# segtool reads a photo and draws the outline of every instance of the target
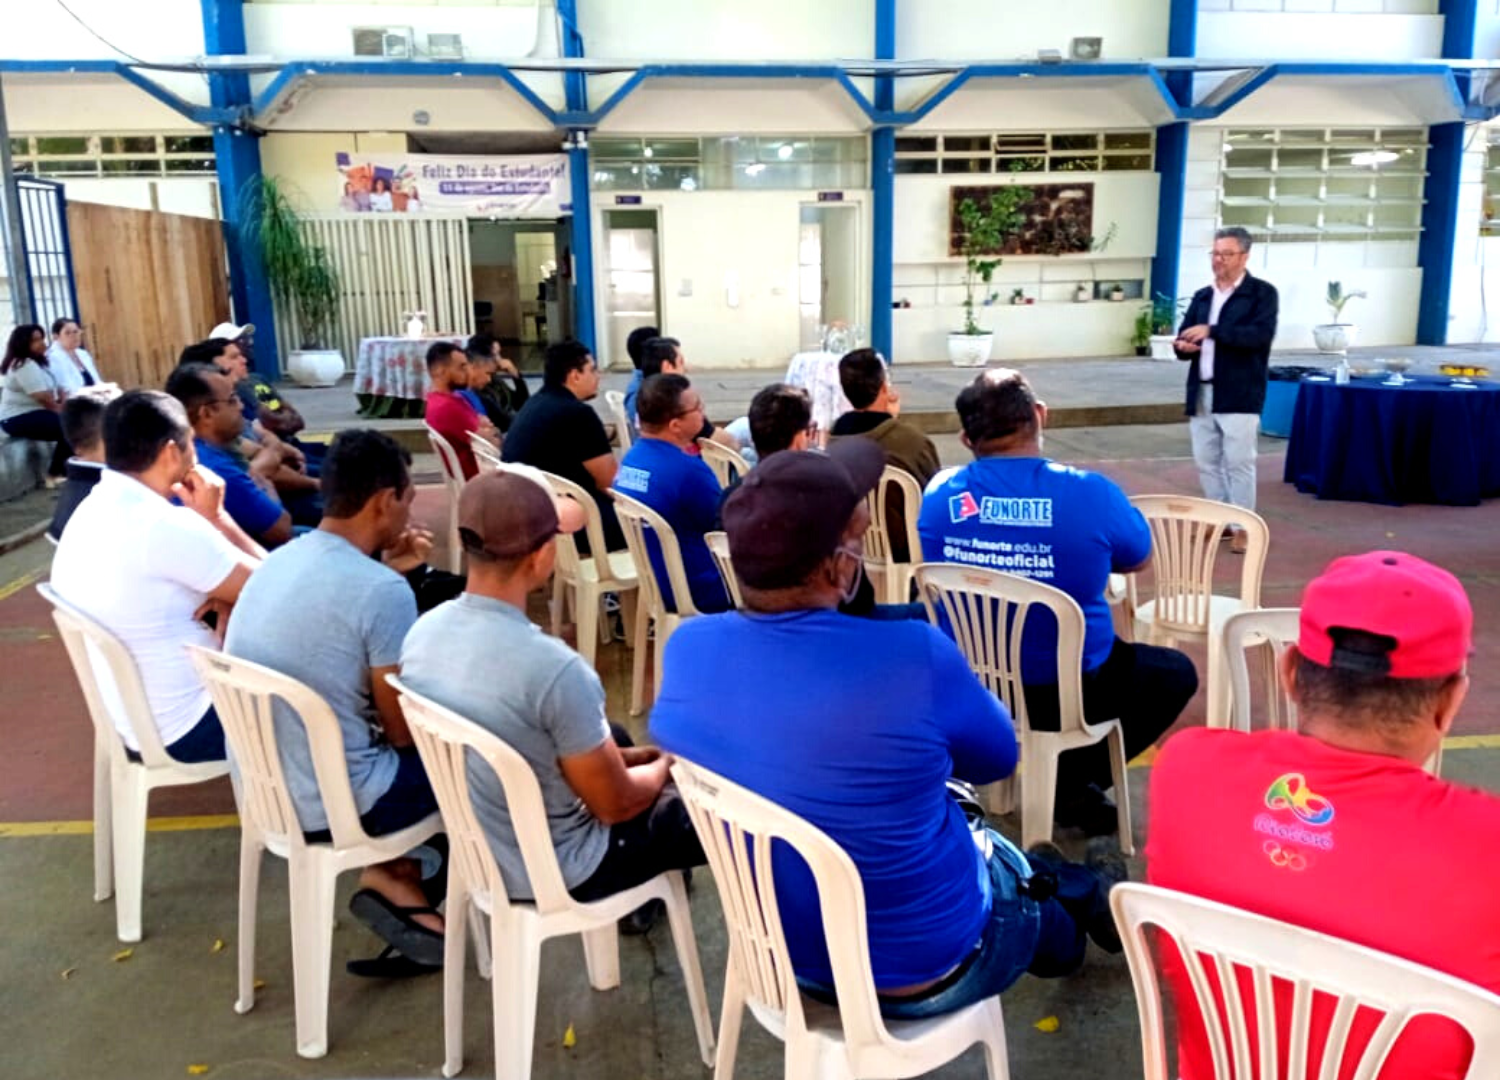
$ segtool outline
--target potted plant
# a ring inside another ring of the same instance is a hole
[[[962,330],[948,333],[949,360],[956,367],[982,367],[989,360],[993,346],[994,333],[979,326],[975,314],[976,297],[982,286],[983,294],[978,296],[980,303],[991,304],[998,295],[990,290],[994,272],[1002,261],[999,255],[1007,238],[1019,230],[1025,218],[1019,207],[1032,198],[1031,189],[1009,186],[991,188],[983,206],[971,198],[964,198],[956,208],[961,232],[957,239],[957,253],[964,258],[963,299],[964,325]]]
[[[1140,308],[1135,318],[1130,341],[1137,357],[1144,357],[1150,354],[1150,344],[1153,331],[1152,314],[1152,305],[1147,304]]]
[[[272,294],[301,347],[287,353],[286,373],[299,384],[309,386],[332,386],[344,375],[346,365],[342,354],[330,345],[329,335],[337,310],[340,293],[339,279],[325,248],[306,239],[289,192],[277,178],[266,176],[249,182],[242,195],[242,238],[261,251]]]
[[[1313,326],[1314,342],[1319,352],[1345,354],[1354,341],[1357,330],[1353,323],[1341,322],[1341,313],[1348,301],[1354,298],[1365,298],[1367,294],[1362,290],[1344,290],[1340,281],[1329,281],[1327,287],[1326,302],[1332,316],[1332,322]]]
[[[1080,303],[1085,303],[1093,300],[1093,288],[1087,283],[1080,283],[1075,290],[1074,297],[1075,302]]]
[[[1120,283],[1113,283],[1108,286],[1107,293],[1108,299],[1112,302],[1122,302],[1125,298],[1123,287]]]
[[[1019,306],[1027,304],[1028,300],[1022,288],[1018,287],[1013,290],[1010,300],[1011,305]]]
[[[1148,339],[1150,355],[1153,360],[1171,361],[1176,359],[1174,344],[1178,317],[1185,304],[1185,300],[1175,300],[1162,293],[1157,293],[1151,304],[1144,308],[1142,313],[1149,316],[1150,329]]]

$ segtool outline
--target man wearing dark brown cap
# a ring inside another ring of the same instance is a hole
[[[463,487],[458,508],[460,534],[468,559],[467,591],[419,619],[405,641],[401,656],[402,678],[416,690],[496,734],[528,761],[538,780],[564,883],[577,900],[595,900],[648,880],[663,871],[701,865],[705,858],[679,796],[668,786],[670,758],[654,748],[621,745],[607,720],[605,691],[594,669],[564,643],[543,633],[526,615],[527,596],[549,579],[555,562],[557,533],[582,525],[582,508],[572,506],[560,522],[559,504],[539,482],[509,470],[481,474]],[[470,794],[512,900],[534,896],[501,787],[489,769],[470,773]]]
[[[666,649],[663,684],[651,720],[653,734],[665,749],[719,773],[800,815],[832,837],[853,859],[864,884],[871,964],[884,1015],[912,1019],[946,1013],[999,993],[1027,971],[1043,976],[1068,975],[1083,962],[1087,935],[1118,951],[1105,900],[1107,879],[1101,872],[1041,855],[1026,856],[994,832],[973,833],[945,784],[951,776],[981,784],[1004,778],[1016,768],[1017,748],[1011,720],[998,700],[981,685],[954,643],[925,621],[868,621],[835,610],[858,583],[869,516],[865,500],[884,467],[884,454],[874,442],[856,438],[834,445],[828,453],[782,453],[764,460],[726,501],[723,517],[747,611],[695,617],[675,631]],[[807,992],[827,999],[833,986],[814,882],[800,858],[773,850],[778,902],[795,972]]]

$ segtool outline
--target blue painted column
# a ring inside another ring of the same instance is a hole
[[[1159,294],[1174,298],[1178,295],[1185,200],[1189,124],[1177,121],[1157,128],[1155,163],[1160,180],[1156,245],[1151,274],[1149,299]],[[1188,59],[1196,55],[1197,0],[1170,0],[1168,56]],[[1172,72],[1166,75],[1167,86],[1177,103],[1184,106],[1192,104],[1192,75]]]
[[[893,346],[894,176],[895,130],[884,125],[874,130],[871,135],[872,241],[872,271],[870,336],[871,346],[894,363]],[[896,0],[876,0],[875,41],[875,59],[896,59]],[[876,76],[874,103],[877,109],[887,113],[894,110],[894,76]]]
[[[572,198],[571,243],[573,259],[575,337],[593,351],[597,350],[592,225],[590,196],[591,176],[590,155],[586,147],[570,146],[568,152]],[[564,57],[583,58],[584,44],[577,23],[577,0],[557,0],[557,9],[562,25],[562,44]],[[564,76],[566,105],[568,112],[586,112],[589,108],[586,77],[583,73],[569,71]],[[585,135],[583,129],[575,129],[572,135]]]
[[[280,368],[272,299],[264,263],[256,246],[242,242],[242,196],[247,186],[258,182],[262,175],[259,136],[229,125],[216,124],[213,131],[215,156],[234,321],[255,324],[254,367],[259,374],[272,379],[279,377]],[[246,51],[243,0],[201,0],[206,55],[243,55]],[[247,74],[236,72],[211,72],[208,76],[212,106],[248,112],[252,99]]]
[[[1458,223],[1458,210],[1465,126],[1461,121],[1430,126],[1421,238],[1419,242],[1418,261],[1422,274],[1416,341],[1422,345],[1443,345],[1447,343],[1451,289]]]

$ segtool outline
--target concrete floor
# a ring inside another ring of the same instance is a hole
[[[144,940],[119,961],[112,904],[92,902],[88,725],[76,687],[32,581],[45,575],[51,549],[41,540],[0,555],[0,638],[7,650],[3,679],[9,752],[0,758],[0,881],[8,927],[0,945],[0,1078],[100,1076],[181,1078],[206,1065],[210,1078],[439,1076],[442,1051],[441,984],[435,977],[381,984],[345,975],[343,961],[376,953],[376,939],[346,915],[335,930],[329,1057],[311,1063],[295,1057],[285,864],[270,858],[262,878],[257,973],[266,983],[251,1014],[234,1014],[238,830],[220,816],[233,810],[227,782],[162,792],[152,800],[153,828],[147,844]],[[1334,555],[1388,545],[1412,550],[1452,568],[1470,589],[1478,617],[1474,685],[1443,768],[1453,778],[1500,792],[1500,552],[1494,545],[1500,503],[1464,509],[1317,502],[1280,482],[1281,442],[1263,441],[1259,499],[1274,536],[1263,589],[1266,604],[1295,603],[1302,584]],[[545,1080],[597,1076],[669,1080],[703,1078],[670,935],[663,928],[642,939],[621,938],[622,987],[606,994],[588,990],[579,945],[566,939],[545,947],[533,1074]],[[1135,1007],[1124,962],[1094,951],[1083,973],[1062,981],[1021,980],[1004,998],[1013,1075],[1038,1080],[1083,1076],[1123,1080],[1140,1075]],[[1059,430],[1048,436],[1048,451],[1059,459],[1093,463],[1132,492],[1195,490],[1184,425]],[[715,889],[705,873],[696,880],[693,920],[716,1019],[726,947]],[[488,989],[471,971],[466,985],[466,1076],[493,1076]],[[780,1076],[779,1043],[747,1021],[739,1054],[740,1077]],[[611,717],[625,719],[629,653],[614,643],[600,649]],[[1130,774],[1138,843],[1148,828],[1149,754]],[[973,1051],[937,1075],[979,1078],[983,1060]],[[967,459],[954,438],[938,440],[945,462]],[[1201,692],[1181,723],[1202,723]],[[441,504],[428,490],[418,511],[430,515]],[[341,911],[354,884],[347,875],[338,894]],[[1052,1034],[1034,1026],[1049,1016],[1060,1022]],[[1065,847],[1077,852],[1078,838],[1061,835]],[[577,1044],[561,1045],[570,1025]]]

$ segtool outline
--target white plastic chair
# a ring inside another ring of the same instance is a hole
[[[651,700],[653,704],[660,689],[664,652],[667,640],[684,619],[699,614],[692,600],[677,538],[671,526],[650,507],[615,489],[610,489],[630,556],[634,562],[640,589],[635,618],[630,716],[640,715],[645,709],[644,691],[645,659],[648,643],[652,648],[654,667]],[[648,531],[655,534],[676,611],[667,611],[662,584],[656,578],[646,538]],[[655,628],[654,643],[649,636],[653,624]]]
[[[700,437],[696,441],[703,461],[710,466],[722,488],[727,489],[736,477],[743,478],[750,470],[751,466],[738,451],[707,438]]]
[[[786,1077],[906,1079],[947,1064],[976,1043],[983,1045],[989,1080],[1005,1080],[1009,1075],[1003,1013],[999,995],[955,1012],[921,1021],[887,1021],[880,1016],[871,964],[862,881],[853,860],[831,838],[798,815],[680,757],[671,768],[706,853],[721,900],[730,945],[714,1080],[732,1080],[744,1008],[769,1032],[784,1041]],[[788,843],[807,864],[815,880],[838,1005],[828,1006],[803,997],[795,980],[776,896],[772,858],[773,841]]]
[[[468,440],[480,469],[498,469],[502,463],[499,448],[477,432],[469,432]]]
[[[258,889],[263,851],[288,860],[297,1051],[302,1058],[322,1058],[328,1049],[327,1025],[336,879],[340,873],[401,857],[443,828],[442,818],[435,813],[398,832],[373,838],[364,831],[351,789],[343,739],[337,718],[322,697],[302,683],[263,666],[200,647],[192,647],[192,661],[211,691],[239,774],[236,795],[242,831],[240,864],[238,986],[237,1013],[247,1013],[255,1004],[254,970]],[[280,699],[296,712],[305,727],[320,796],[328,818],[332,842],[310,843],[305,839],[284,779],[273,719],[273,699]]]
[[[1448,1017],[1467,1031],[1475,1047],[1466,1076],[1475,1080],[1500,1077],[1500,996],[1441,972],[1343,940],[1193,896],[1141,884],[1123,883],[1110,890],[1110,902],[1125,948],[1137,1000],[1142,1035],[1145,1080],[1166,1080],[1177,1073],[1167,1064],[1160,978],[1146,928],[1153,927],[1172,940],[1183,962],[1206,1032],[1216,1080],[1276,1076],[1279,1055],[1287,1054],[1286,1080],[1314,1080],[1307,1063],[1314,995],[1328,995],[1338,1001],[1327,1034],[1321,1078],[1351,1074],[1360,1080],[1372,1080],[1410,1021],[1425,1014]],[[1368,1042],[1356,1056],[1347,1045],[1352,1019],[1359,1008],[1375,1009],[1383,1018]],[[1274,980],[1293,987],[1289,1030],[1278,1030],[1275,1008],[1268,1008]],[[1253,993],[1247,997],[1234,969],[1243,968],[1252,978]],[[1223,1024],[1215,990],[1226,1004],[1230,1023]],[[1261,1071],[1252,1072],[1252,1047],[1260,1055]]]
[[[629,551],[607,552],[601,515],[596,501],[577,484],[557,475],[543,472],[555,495],[571,497],[586,513],[585,530],[591,554],[586,557],[580,554],[573,534],[559,532],[551,604],[551,634],[559,637],[566,599],[570,599],[576,630],[576,649],[591,666],[595,666],[601,631],[600,609],[604,593],[614,592],[619,598],[628,643],[633,641],[639,583],[635,564]]]
[[[705,534],[704,539],[714,559],[732,602],[736,610],[744,610],[744,604],[737,576],[732,563],[727,533],[719,530]]]
[[[984,568],[930,562],[914,568],[918,588],[932,623],[949,628],[979,679],[1004,702],[1016,725],[1019,744],[1023,847],[1052,839],[1059,755],[1066,751],[1107,741],[1118,812],[1119,842],[1124,854],[1134,853],[1123,731],[1118,718],[1090,724],[1084,717],[1082,686],[1082,653],[1086,622],[1080,607],[1067,592],[1018,576]],[[1021,646],[1026,619],[1033,605],[1050,610],[1057,624],[1057,660],[1060,731],[1036,731],[1030,727],[1022,679]],[[990,806],[998,812],[1007,808],[1004,790]]]
[[[909,602],[914,566],[922,561],[918,522],[923,493],[915,478],[903,470],[887,465],[868,499],[871,522],[864,538],[865,568],[879,584],[879,602],[886,604],[904,604]],[[903,520],[892,520],[887,510],[893,490],[902,496]],[[897,535],[905,535],[907,562],[894,562],[892,538]]]
[[[458,502],[465,480],[461,464],[455,450],[446,438],[429,425],[424,424],[431,448],[439,459],[446,491],[448,508],[446,538],[449,571],[456,574],[463,571],[463,554],[458,525]]]
[[[1142,604],[1137,594],[1139,573],[1128,576],[1128,602],[1134,614],[1137,640],[1165,646],[1188,640],[1202,641],[1208,653],[1207,716],[1209,723],[1222,723],[1230,708],[1228,680],[1225,675],[1221,635],[1222,624],[1233,613],[1260,607],[1260,590],[1269,541],[1269,529],[1263,518],[1249,510],[1203,498],[1173,495],[1141,495],[1129,500],[1145,516],[1152,534],[1151,574],[1153,597]],[[1249,549],[1235,559],[1242,559],[1238,596],[1214,594],[1214,573],[1224,530],[1231,525],[1245,530]]]
[[[587,904],[573,899],[566,890],[551,839],[540,788],[529,763],[500,738],[388,676],[389,683],[399,691],[403,708],[448,827],[450,850],[444,971],[445,1077],[454,1076],[463,1066],[463,1010],[466,913],[470,905],[491,917],[493,1014],[496,1077],[525,1078],[531,1075],[536,1018],[541,943],[556,936],[581,934],[590,986],[601,991],[620,985],[617,920],[655,898],[665,904],[704,1064],[713,1060],[714,1037],[683,873],[667,871],[636,887]],[[471,804],[470,769],[489,768],[499,780],[535,900],[510,901],[491,849]]]
[[[1252,679],[1247,649],[1261,645],[1259,678],[1267,706],[1265,727],[1274,730],[1297,730],[1297,709],[1280,678],[1280,662],[1287,646],[1298,640],[1300,608],[1275,608],[1239,612],[1226,619],[1221,633],[1231,696],[1227,723],[1210,726],[1223,726],[1246,732],[1252,730]],[[1434,776],[1440,776],[1442,749],[1440,745],[1423,767]]]
[[[155,788],[200,783],[228,774],[228,761],[189,764],[176,761],[166,753],[133,656],[114,634],[61,598],[49,583],[39,583],[36,590],[53,606],[53,615],[87,705],[94,730],[93,811],[94,862],[94,900],[99,903],[115,895],[118,940],[129,943],[141,941],[144,852],[149,794]],[[129,725],[139,746],[140,762],[131,761],[114,719],[116,713]]]
[[[604,398],[612,416],[616,428],[618,444],[622,453],[629,450],[633,443],[633,437],[632,428],[624,404],[625,396],[623,392],[610,390],[604,393]]]

